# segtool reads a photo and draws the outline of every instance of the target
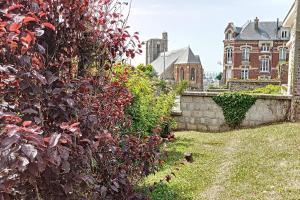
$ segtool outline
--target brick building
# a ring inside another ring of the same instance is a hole
[[[187,80],[189,83],[189,89],[192,90],[203,91],[203,70],[200,58],[200,56],[194,54],[190,47],[183,48],[178,50],[168,51],[168,37],[167,33],[163,33],[162,39],[151,39],[147,41],[146,46],[146,64],[151,64],[159,76],[161,78],[168,81],[178,83],[183,80]]]
[[[290,28],[283,27],[281,22],[278,20],[274,22],[260,22],[257,17],[253,22],[251,21],[247,22],[243,27],[238,27],[233,24],[235,23],[229,23],[225,30],[224,51],[224,63],[223,67],[224,71],[223,81],[227,83],[231,81],[247,80],[257,82],[263,82],[265,85],[269,80],[270,84],[276,81],[282,84],[287,84],[288,80],[288,55],[289,51],[287,46],[290,36]]]

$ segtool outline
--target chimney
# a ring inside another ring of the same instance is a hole
[[[254,21],[255,25],[255,30],[258,30],[259,28],[259,20],[257,16]]]
[[[164,40],[168,40],[168,33],[167,32],[163,32],[162,35],[162,39]]]

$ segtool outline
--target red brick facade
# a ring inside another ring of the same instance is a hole
[[[247,67],[249,70],[249,75],[248,79],[253,79],[257,80],[264,75],[273,79],[281,79],[282,77],[282,82],[287,83],[287,72],[285,75],[284,71],[279,72],[280,69],[282,69],[282,65],[286,67],[288,60],[288,51],[286,56],[286,60],[279,61],[279,48],[286,46],[286,41],[273,41],[274,46],[270,48],[270,52],[261,52],[259,45],[259,41],[224,41],[224,61],[225,65],[232,65],[232,79],[241,79],[241,69]],[[260,57],[267,56],[272,59],[270,59],[270,68],[269,72],[263,72],[260,70],[261,66],[261,62]],[[249,61],[242,61],[242,52],[241,48],[246,45],[251,47],[249,55]],[[226,47],[230,47],[229,46],[233,47],[233,59],[232,64],[227,62],[227,54]],[[225,75],[226,77],[226,72]]]
[[[203,90],[203,70],[201,65],[197,64],[175,64],[174,75],[176,84],[177,83],[178,83],[182,80],[187,80],[189,83],[189,88],[192,90]],[[195,70],[194,73],[191,71]]]
[[[288,62],[289,54],[288,50],[287,45],[288,40],[278,40],[280,39],[272,40],[250,40],[240,39],[235,35],[237,34],[234,29],[233,23],[230,23],[225,31],[224,50],[224,78],[223,78],[226,83],[230,80],[238,80],[242,79],[257,80],[269,80],[269,79],[282,81],[280,82],[285,85],[288,81]],[[284,51],[281,55],[285,55],[285,60],[283,56],[280,60],[280,52],[280,51]],[[268,63],[264,65],[264,60],[268,60]],[[245,53],[245,49],[248,49],[248,53]],[[278,34],[282,33],[279,30]],[[228,52],[230,48],[231,53]]]

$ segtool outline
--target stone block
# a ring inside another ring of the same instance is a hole
[[[193,101],[193,97],[189,96],[183,96],[181,100],[183,103],[192,103]]]
[[[191,117],[192,116],[192,112],[187,110],[183,110],[182,115],[185,117]]]
[[[208,125],[208,130],[214,132],[219,132],[220,130],[220,126],[216,126],[210,125],[209,127]]]
[[[177,123],[177,130],[186,130],[186,124],[184,123]]]
[[[187,130],[192,131],[196,131],[197,129],[197,125],[193,124],[187,124]]]
[[[202,116],[202,112],[200,111],[193,111],[193,117],[201,117]]]
[[[202,124],[197,124],[197,130],[200,131],[209,131],[208,127],[206,125]]]
[[[195,124],[195,118],[193,117],[191,117],[189,121],[190,124]]]

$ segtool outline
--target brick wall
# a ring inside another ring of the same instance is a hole
[[[189,87],[201,91],[203,91],[203,71],[202,67],[198,64],[176,64],[174,67],[174,71],[175,82],[180,82],[180,70],[183,69],[184,71],[184,77],[189,83]],[[193,80],[190,80],[191,73],[191,69],[194,68],[196,71],[196,80],[192,81]]]

